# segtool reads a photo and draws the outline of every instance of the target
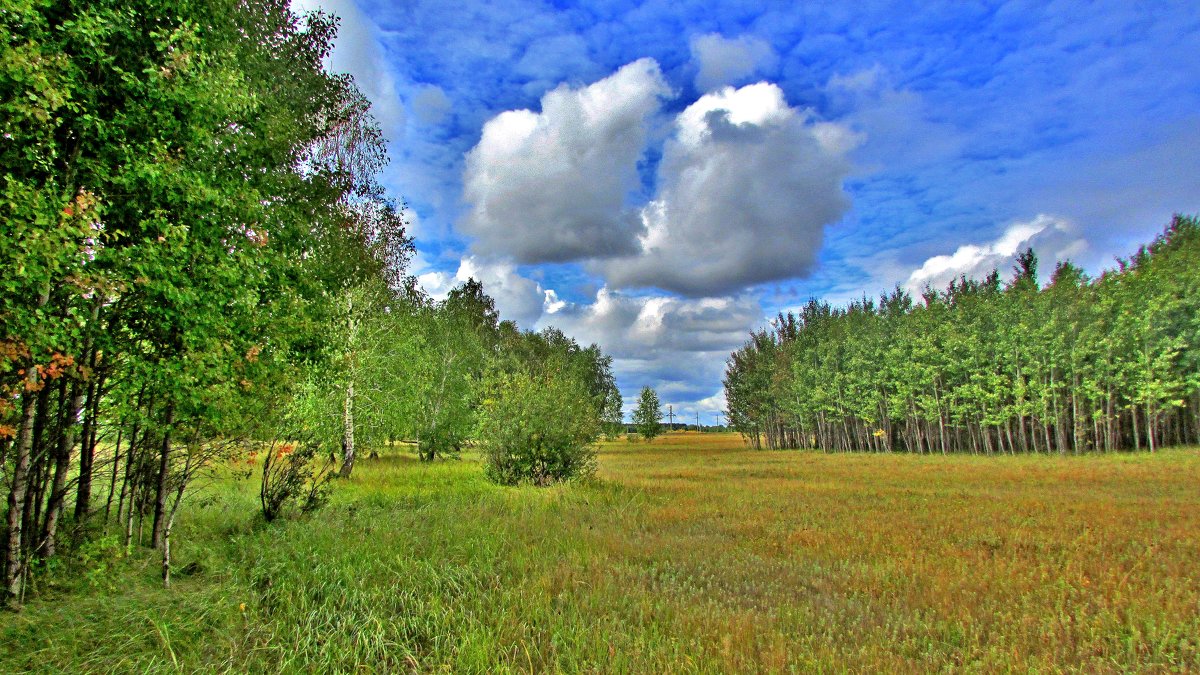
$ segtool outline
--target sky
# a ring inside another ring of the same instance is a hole
[[[469,277],[482,281],[504,317],[529,330],[552,326],[611,355],[628,411],[642,386],[653,386],[675,412],[713,424],[724,405],[721,381],[727,356],[774,316],[817,297],[839,305],[901,286],[913,292],[999,269],[1007,275],[1018,252],[1033,246],[1046,273],[1068,258],[1096,275],[1162,230],[1174,213],[1200,214],[1200,4],[1189,2],[720,2],[684,0],[579,3],[524,0],[294,0],[297,11],[324,10],[342,18],[329,69],[351,74],[369,99],[390,145],[384,185],[406,204],[418,252],[411,271],[435,298]]]

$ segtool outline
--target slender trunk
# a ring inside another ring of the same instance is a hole
[[[96,389],[95,383],[91,383],[87,389],[86,397],[89,404],[87,407],[89,411],[85,416],[81,437],[80,459],[79,464],[80,468],[74,513],[76,521],[82,523],[87,517],[90,511],[90,507],[95,451],[95,444],[89,442],[92,436],[97,408],[95,397]]]
[[[74,382],[71,387],[70,401],[63,420],[63,428],[59,431],[55,459],[55,467],[53,483],[43,531],[42,544],[42,554],[47,558],[54,557],[56,550],[58,525],[66,497],[66,482],[70,467],[70,461],[74,448],[77,425],[76,420],[82,407],[86,389],[78,382]]]
[[[1071,401],[1071,412],[1072,430],[1073,452],[1078,454],[1084,449],[1081,440],[1081,426],[1079,420],[1079,409],[1077,391],[1080,386],[1077,375],[1073,375],[1073,380],[1072,390],[1070,395]]]
[[[22,564],[23,532],[22,528],[25,518],[25,507],[32,456],[32,445],[34,420],[38,396],[34,394],[39,386],[36,368],[31,364],[27,369],[23,399],[21,423],[15,450],[15,458],[6,520],[7,532],[4,563],[4,589],[6,605],[16,607],[21,589],[20,583],[23,573]]]
[[[170,588],[171,542],[171,534],[173,526],[189,477],[192,472],[192,466],[190,460],[185,466],[168,513],[163,530],[162,563],[162,577],[164,588]]]
[[[123,515],[127,513],[131,514],[133,509],[134,476],[133,472],[138,462],[138,446],[139,426],[135,423],[131,431],[129,443],[125,453],[125,469],[118,503],[117,520],[119,524],[124,524]],[[128,549],[130,542],[127,537],[124,544]]]
[[[1149,449],[1151,453],[1156,452],[1156,444],[1154,424],[1155,420],[1155,416],[1151,411],[1151,406],[1147,402],[1145,414],[1147,439]]]
[[[111,514],[111,508],[116,492],[116,482],[121,461],[122,429],[118,428],[117,437],[115,443],[107,498],[104,511],[104,532],[107,536],[108,530],[108,526]],[[117,518],[119,521],[120,515],[120,507],[118,510]]]
[[[5,603],[12,608],[18,605],[21,590],[23,537],[22,525],[25,518],[25,499],[27,495],[29,472],[32,457],[34,420],[38,396],[34,396],[40,385],[36,365],[31,360],[26,367],[22,397],[23,407],[18,437],[11,487],[8,497],[8,510],[6,515],[7,535],[5,545],[3,570]],[[37,308],[42,308],[49,302],[50,284],[46,283],[38,297]],[[80,146],[76,144],[75,158]]]
[[[152,534],[152,548],[161,548],[164,542],[163,538],[167,515],[167,504],[169,488],[170,463],[172,428],[174,421],[174,402],[167,404],[157,479],[157,486]]]
[[[134,512],[136,507],[137,489],[136,483],[131,483],[129,487],[128,504],[126,508],[126,513],[124,521],[124,530],[123,545],[126,557],[132,553],[133,534],[133,528]],[[128,482],[128,476],[129,460],[127,460],[127,484]]]
[[[1138,416],[1138,407],[1135,405],[1131,405],[1130,407],[1131,421],[1131,425],[1134,439],[1135,451],[1141,451],[1141,445],[1140,430]]]
[[[87,334],[82,354],[87,361],[89,368],[87,376],[90,380],[85,392],[87,404],[83,429],[81,436],[80,470],[74,514],[77,522],[84,522],[90,510],[90,505],[95,444],[90,442],[99,409],[97,393],[98,385],[95,376],[98,355],[94,347],[94,338],[100,309],[103,303],[103,294],[97,294],[93,302],[87,326]]]
[[[343,461],[339,475],[343,478],[349,478],[353,469],[355,454],[354,423],[353,411],[354,393],[354,383],[352,377],[347,383],[342,415],[343,428],[342,441]]]

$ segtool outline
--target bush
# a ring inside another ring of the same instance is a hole
[[[281,515],[289,504],[295,504],[301,513],[308,513],[322,507],[327,499],[328,484],[334,475],[335,460],[331,457],[325,460],[316,443],[305,444],[300,446],[294,443],[282,443],[277,441],[270,444],[264,455],[260,487],[260,501],[262,513],[266,521],[271,522]]]
[[[535,374],[521,372],[499,375],[494,378],[481,412],[479,437],[485,453],[487,477],[498,483],[511,486],[525,481],[540,485],[571,479],[591,477],[595,471],[595,450],[592,444],[600,433],[600,413],[582,384],[558,371]]]

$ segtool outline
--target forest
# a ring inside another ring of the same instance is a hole
[[[126,552],[144,544],[161,552],[163,583],[170,584],[172,526],[189,490],[232,461],[254,465],[264,519],[320,506],[335,476],[350,477],[358,457],[395,442],[408,442],[425,462],[457,454],[467,442],[486,441],[488,475],[501,482],[546,482],[585,474],[593,468],[587,446],[622,409],[609,357],[552,329],[532,334],[500,320],[481,284],[468,279],[440,302],[425,296],[405,273],[413,248],[402,209],[377,181],[386,162],[385,141],[354,81],[323,69],[339,20],[325,13],[294,15],[285,0],[210,0],[188,2],[7,2],[0,16],[3,69],[0,73],[0,243],[0,489],[5,493],[2,598],[12,608],[31,597],[39,572],[53,567],[62,552],[101,536],[117,536]]]
[[[756,446],[847,451],[980,454],[1113,452],[1200,443],[1200,220],[1177,215],[1159,237],[1093,280],[1069,261],[1057,265],[1045,286],[1040,285],[1037,253],[1025,250],[1007,281],[995,270],[982,281],[961,277],[942,290],[926,288],[918,299],[899,287],[876,301],[865,298],[841,309],[813,299],[797,312],[781,314],[767,328],[759,329],[728,361],[724,383],[731,423]]]

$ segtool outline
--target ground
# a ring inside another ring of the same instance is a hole
[[[351,481],[339,484],[330,505],[314,516],[267,524],[257,517],[254,482],[225,477],[186,504],[177,539],[178,580],[173,590],[160,590],[152,554],[124,558],[102,543],[19,614],[0,615],[0,671],[337,671],[562,672],[1065,671],[1200,671],[1200,449],[1174,449],[1153,454],[1071,457],[959,457],[751,451],[732,434],[671,433],[648,444],[620,441],[601,445],[597,482],[544,488],[504,488],[488,484],[475,457],[424,465],[400,450],[359,464]]]

